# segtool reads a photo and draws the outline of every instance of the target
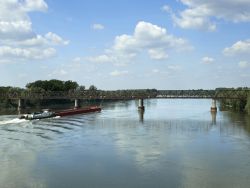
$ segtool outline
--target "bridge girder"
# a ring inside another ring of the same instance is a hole
[[[86,100],[90,99],[115,100],[137,99],[144,98],[142,99],[151,98],[203,98],[226,99],[244,99],[250,94],[250,90],[243,90],[240,92],[237,90],[224,90],[220,91],[214,90],[159,90],[153,93],[145,93],[146,90],[126,90],[122,91],[97,91],[91,92],[87,91],[83,92],[65,92],[61,91],[55,92],[32,92],[26,91],[22,93],[18,92],[4,93],[0,93],[0,99],[86,99]]]

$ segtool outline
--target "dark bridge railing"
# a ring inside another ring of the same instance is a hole
[[[82,91],[67,91],[69,92],[62,91],[50,92],[52,91],[41,92],[37,92],[25,90],[24,91],[0,92],[0,99],[128,99],[151,98],[203,98],[226,99],[244,99],[250,94],[250,90],[244,90],[240,91],[236,90],[157,90],[122,90],[110,91],[96,90],[92,91],[88,90]]]
[[[0,99],[126,99],[153,98],[157,98],[157,93],[156,95],[144,94],[135,94],[137,93],[131,94],[124,94],[108,92],[66,92],[58,91],[56,92],[29,92],[19,93],[15,92],[11,93],[0,93]]]
[[[246,99],[249,94],[250,94],[250,90],[249,89],[243,90],[227,89],[225,90],[160,90],[158,93],[158,97],[163,98],[204,98],[223,99]]]

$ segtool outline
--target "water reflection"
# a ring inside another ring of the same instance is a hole
[[[216,125],[216,121],[217,111],[211,111],[210,114],[211,112],[211,116],[212,122],[211,120],[212,125]]]
[[[138,112],[139,116],[139,120],[142,124],[144,121],[144,116],[145,110],[139,109]]]
[[[135,101],[121,101],[103,104],[103,112],[62,118],[47,119],[39,121],[20,121],[14,116],[0,116],[0,149],[1,153],[0,164],[0,187],[18,187],[22,188],[31,187],[125,187],[235,187],[247,187],[250,183],[250,137],[249,132],[250,128],[250,118],[244,114],[240,114],[224,112],[210,113],[210,100],[151,100],[145,100],[145,112],[138,111]]]

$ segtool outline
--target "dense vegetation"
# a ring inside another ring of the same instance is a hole
[[[248,95],[247,102],[245,106],[245,110],[249,115],[250,113],[250,95]]]
[[[8,86],[9,87],[0,87],[0,94],[5,95],[3,94],[14,93],[21,93],[25,91],[25,89],[20,88],[16,87],[12,87]],[[5,98],[1,99],[0,100],[0,107],[3,108],[9,108],[16,107],[16,102],[15,100],[7,99],[3,99]]]
[[[45,81],[40,80],[30,83],[27,84],[26,87],[29,90],[52,91],[67,91],[74,90],[78,87],[79,87],[78,83],[70,80],[66,81],[56,80],[57,79],[54,79],[50,80],[43,80]]]
[[[0,94],[5,96],[6,95],[10,95],[15,97],[16,95],[20,96],[24,96],[26,93],[31,92],[38,93],[42,93],[54,91],[54,92],[59,91],[67,92],[76,90],[77,88],[80,89],[85,89],[85,87],[83,86],[79,86],[78,83],[70,80],[66,81],[56,80],[57,79],[54,79],[50,80],[43,80],[45,81],[40,80],[33,82],[27,84],[25,89],[16,87],[9,87],[11,86],[5,87],[0,87]],[[45,106],[49,104],[58,103],[56,102],[61,102],[66,103],[71,101],[69,100],[61,100],[57,101],[53,100],[45,100],[29,99],[31,100],[26,100],[26,105],[32,107]],[[5,108],[16,108],[17,106],[17,102],[16,100],[4,99],[0,99],[0,107]]]
[[[237,97],[237,99],[222,99],[220,100],[220,104],[221,110],[230,110],[240,112],[248,112],[246,113],[250,114],[250,88],[248,88],[244,87],[245,88],[218,88],[217,87],[216,92],[223,94],[223,93],[227,93],[227,95],[230,95],[230,92],[234,92],[234,96],[235,94]]]
[[[246,112],[250,114],[250,89],[245,87],[246,88],[218,88],[214,90],[172,90],[159,91],[155,89],[146,89],[124,90],[106,91],[102,90],[98,90],[96,86],[92,85],[87,89],[83,85],[79,85],[77,82],[69,80],[68,81],[64,81],[53,79],[51,80],[38,80],[27,84],[25,89],[16,87],[0,87],[0,95],[4,96],[9,95],[25,96],[25,94],[29,93],[33,93],[41,95],[45,93],[53,92],[58,93],[62,92],[64,93],[80,95],[101,96],[106,96],[107,98],[111,96],[118,99],[124,97],[135,97],[142,96],[150,98],[159,95],[179,95],[194,96],[199,95],[204,97],[216,95],[218,97],[226,96],[231,97],[236,94],[237,98],[233,99],[220,99],[220,106],[221,110],[230,110]],[[48,100],[30,99],[26,101],[26,106],[37,106],[43,105],[45,106],[52,103],[70,103],[71,101],[67,99],[53,100]],[[5,108],[16,108],[17,104],[17,101],[2,97],[0,100],[0,107]]]

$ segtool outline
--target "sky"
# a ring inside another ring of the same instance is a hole
[[[0,0],[0,85],[23,87],[28,83],[37,80],[45,80],[56,79],[77,81],[79,85],[89,86],[93,84],[99,89],[111,90],[122,89],[144,89],[148,88],[165,89],[213,89],[219,87],[250,87],[250,0],[104,0]]]

